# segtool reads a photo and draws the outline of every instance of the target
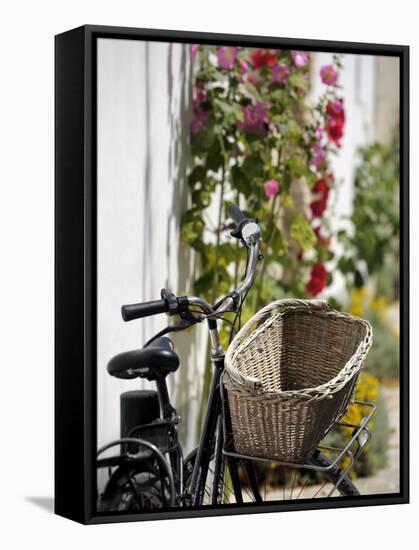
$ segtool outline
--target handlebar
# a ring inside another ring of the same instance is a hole
[[[165,300],[156,300],[152,301],[127,305],[123,305],[121,308],[122,317],[124,321],[129,321],[140,318],[162,313],[166,313],[168,310],[168,306]]]
[[[256,219],[248,219],[237,205],[231,205],[228,209],[229,214],[236,226],[235,230],[231,232],[231,235],[242,240],[246,247],[249,247],[257,242],[260,238],[261,234],[259,225]]]
[[[236,230],[232,234],[235,238],[240,238],[249,251],[245,277],[244,281],[231,293],[215,306],[211,307],[203,298],[193,296],[188,298],[187,297],[177,298],[173,295],[162,294],[164,299],[129,305],[122,305],[121,311],[124,322],[144,317],[162,313],[169,313],[169,316],[177,312],[177,303],[182,299],[182,306],[193,305],[197,307],[206,315],[218,314],[236,310],[237,306],[243,299],[252,284],[255,277],[257,264],[260,258],[259,251],[259,242],[261,235],[260,228],[257,220],[247,218],[237,205],[231,205],[228,209],[229,214],[236,226]]]
[[[243,223],[244,222],[249,221],[239,207],[235,205],[230,205],[228,209],[228,212],[230,216],[236,225],[236,226],[238,230]]]

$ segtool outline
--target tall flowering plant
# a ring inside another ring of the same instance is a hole
[[[238,248],[223,234],[228,228],[227,205],[238,202],[247,212],[263,221],[264,237],[264,264],[249,302],[253,311],[277,295],[316,296],[325,288],[330,278],[324,263],[332,257],[329,248],[331,236],[325,218],[330,191],[335,183],[330,167],[330,157],[339,150],[344,135],[345,111],[339,83],[340,61],[338,56],[333,56],[331,64],[321,67],[318,74],[312,75],[312,56],[309,52],[272,49],[256,49],[227,46],[214,47],[193,45],[191,49],[194,67],[193,96],[193,119],[191,123],[191,168],[189,176],[190,202],[182,221],[182,240],[195,249],[200,257],[194,290],[212,300],[227,291],[238,280],[240,268]],[[310,78],[320,78],[324,85],[324,92],[314,105],[309,99]],[[215,201],[218,206],[218,219],[211,232],[207,208]],[[309,198],[302,201],[298,188],[305,188]]]
[[[319,74],[312,75],[312,56],[309,52],[272,49],[256,49],[227,46],[214,47],[193,45],[191,49],[194,67],[193,94],[193,118],[191,124],[191,166],[189,176],[189,205],[182,218],[182,240],[196,251],[199,259],[195,276],[195,291],[213,302],[238,282],[241,268],[239,246],[227,238],[229,226],[227,207],[232,203],[239,204],[249,216],[255,216],[263,222],[263,266],[246,302],[245,319],[267,302],[285,295],[299,297],[316,296],[325,288],[330,278],[325,265],[332,255],[329,249],[331,236],[325,223],[329,193],[334,184],[329,158],[339,150],[344,133],[345,113],[339,80],[340,60],[334,55],[332,64],[321,67]],[[309,99],[310,80],[320,78],[324,85],[324,92],[314,105]],[[203,404],[209,388],[210,370],[208,363],[203,395]],[[217,218],[212,226],[208,208],[211,204],[211,213],[217,205]],[[222,334],[226,344],[229,336],[227,329]]]

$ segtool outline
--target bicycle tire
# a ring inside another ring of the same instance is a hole
[[[98,513],[107,512],[135,512],[155,509],[163,507],[163,503],[161,485],[161,481],[158,475],[154,472],[139,466],[131,468],[121,467],[117,468],[110,478],[103,493],[98,500],[97,507]]]

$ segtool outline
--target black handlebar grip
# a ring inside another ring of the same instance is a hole
[[[248,219],[243,213],[238,206],[234,205],[230,205],[228,209],[229,214],[232,219],[238,228],[242,225],[242,223],[248,220]]]
[[[166,313],[169,309],[165,300],[156,300],[152,301],[127,305],[123,305],[121,308],[122,317],[124,321],[129,321],[140,318],[162,313]]]

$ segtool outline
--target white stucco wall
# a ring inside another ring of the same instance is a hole
[[[100,39],[98,46],[98,191],[97,211],[98,243],[98,446],[119,436],[119,395],[124,391],[154,386],[141,380],[123,381],[110,377],[106,371],[106,364],[112,356],[120,352],[141,347],[149,337],[167,324],[167,318],[163,315],[126,323],[121,320],[120,307],[125,303],[159,299],[161,288],[167,287],[176,292],[190,292],[189,275],[193,259],[189,253],[179,251],[179,218],[185,196],[185,159],[187,154],[190,116],[190,69],[189,46],[128,40]],[[179,370],[171,381],[171,392],[185,420],[196,418],[202,374],[202,354],[195,350],[205,346],[205,335],[199,330],[195,339],[188,335],[175,337],[179,353],[184,361],[189,360],[187,367]],[[189,430],[188,447],[192,446],[195,430]]]

